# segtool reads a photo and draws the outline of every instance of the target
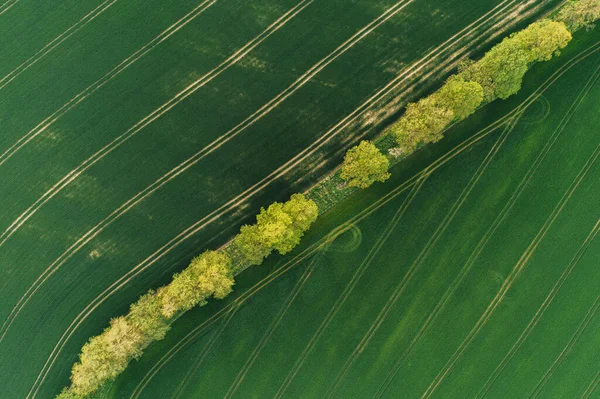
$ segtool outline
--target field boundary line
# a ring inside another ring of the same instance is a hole
[[[60,191],[93,165],[152,122],[202,86],[199,86],[162,112],[159,112],[160,108],[152,113],[126,132],[98,151],[78,167],[69,173],[53,186],[11,224],[0,236],[0,248],[4,242],[46,203]],[[296,161],[294,164],[284,169],[287,164],[283,165],[260,182],[267,181],[272,175],[282,175],[313,153],[321,146],[329,141],[354,120],[369,109],[360,110],[368,106],[379,97],[383,97],[391,92],[403,82],[431,63],[434,59],[425,60],[459,34],[471,27],[478,20],[468,26],[434,49],[429,54],[406,69],[407,71],[399,75],[373,96],[360,106],[356,110],[341,121],[333,128],[288,162]],[[262,111],[266,111],[262,116],[278,106],[286,98],[283,98],[276,104],[269,107],[268,103],[230,131],[212,142],[193,156],[189,158],[166,174],[153,184],[161,186],[165,184],[209,154],[213,152],[247,127],[254,123],[257,119],[248,124],[249,120]],[[195,84],[195,82],[175,97],[172,101]],[[454,54],[446,63],[450,62],[459,55]],[[528,3],[516,7],[519,8],[526,8]],[[243,124],[247,125],[237,132],[233,130],[241,128]],[[420,62],[425,64],[415,69]],[[406,77],[398,82],[401,77],[409,73]],[[492,27],[500,25],[501,21]],[[157,116],[150,118],[156,112]],[[228,133],[233,136],[225,137]],[[278,172],[283,168],[285,172]],[[355,112],[359,114],[352,117]],[[142,126],[136,130],[137,125]],[[400,0],[404,1],[415,1],[413,0]],[[270,101],[276,101],[276,97]],[[148,119],[148,123],[143,122]],[[517,0],[511,0],[512,3]],[[316,145],[314,149],[310,148]],[[214,75],[209,81],[215,77]]]
[[[478,394],[476,398],[484,398],[499,377],[503,372],[505,368],[522,346],[539,322],[562,288],[567,279],[568,279],[577,265],[600,230],[600,219],[599,219],[561,275],[527,326],[501,362],[494,371]]]
[[[490,150],[467,183],[459,196],[453,203],[449,211],[444,217],[442,221],[431,236],[403,278],[396,287],[361,340],[352,353],[348,358],[334,379],[325,396],[327,398],[332,398],[356,360],[370,342],[389,314],[392,308],[403,293],[405,289],[415,275],[420,269],[425,259],[429,256],[430,252],[436,245],[439,239],[444,233],[478,182],[481,177],[485,172],[504,143],[516,124],[512,120],[519,120],[520,113],[509,122],[502,133],[494,143]]]
[[[84,27],[119,0],[105,0],[99,5],[54,39],[8,74],[0,79],[0,90],[2,89],[17,77],[23,72],[36,63],[47,54],[53,50],[75,33]],[[20,0],[17,1],[4,10],[0,12],[1,15]]]
[[[198,79],[165,103],[138,122],[133,126],[89,157],[55,184],[13,222],[0,236],[0,247],[32,216],[46,203],[87,170],[147,126],[168,112],[178,104],[218,76],[241,59],[278,30],[315,0],[302,0],[296,6],[289,10],[257,36],[216,67]]]
[[[576,99],[538,155],[505,205],[488,229],[467,261],[465,265],[466,271],[470,270],[473,265],[480,255],[499,226],[504,220],[531,180],[531,179],[547,155],[557,139],[572,116],[575,112],[577,107],[583,98],[589,91],[588,85],[593,81],[595,74],[592,75]],[[398,360],[376,393],[374,397],[379,398],[383,395],[385,391],[398,372],[403,360],[409,353],[414,343],[411,343],[409,347]],[[529,103],[526,101],[515,109],[515,113],[523,113],[538,97],[537,91],[529,97]],[[577,62],[555,77],[553,76],[549,80],[550,84],[539,93],[542,93],[567,71],[578,63]],[[577,102],[577,106],[573,105]]]
[[[275,399],[281,398],[295,378],[322,335],[326,331],[330,324],[351,294],[364,273],[392,233],[401,221],[405,213],[429,176],[425,175],[414,184],[412,189],[402,203],[380,236],[376,241],[350,279],[330,310],[325,317],[293,365],[282,384],[275,395]]]
[[[202,364],[206,356],[210,351],[214,345],[214,344],[220,337],[239,309],[239,306],[234,306],[226,313],[225,318],[217,330],[212,335],[209,340],[204,346],[199,354],[198,358],[195,360],[182,381],[176,389],[172,397],[178,399],[186,388],[189,382],[188,378],[195,373]],[[215,320],[221,319],[219,318]]]
[[[39,283],[40,285],[53,273],[82,247],[90,241],[114,221],[151,194],[186,170],[201,159],[189,159],[175,168],[151,185],[128,201],[112,213],[83,236],[72,245],[51,265],[46,270],[43,274],[50,273],[40,284],[39,280],[45,276],[40,276],[28,290]],[[277,178],[282,176],[305,159],[320,147],[318,147],[306,153],[313,145],[318,144],[321,139],[319,139],[305,150],[292,159],[265,178],[206,216],[195,224],[193,233],[198,231],[239,204],[241,200],[245,200],[244,196],[249,196],[261,190]],[[323,137],[338,134],[340,130],[349,126],[349,122],[343,125],[340,122],[326,133]],[[354,112],[356,112],[367,104],[370,100]],[[291,165],[288,163],[293,161],[296,161]],[[350,122],[360,115],[359,113]],[[1,343],[4,334],[0,338]],[[11,314],[16,310],[12,309]],[[30,295],[26,292],[25,296]],[[211,216],[213,217],[205,222]]]
[[[542,378],[538,383],[528,398],[537,398],[540,394],[547,383],[562,364],[567,356],[570,354],[573,348],[579,341],[584,332],[587,328],[594,317],[600,305],[600,296],[598,296],[582,321],[574,334]]]
[[[255,361],[258,357],[263,349],[267,344],[283,318],[296,298],[303,288],[305,284],[309,279],[316,266],[327,251],[327,247],[315,254],[313,259],[300,278],[274,318],[270,324],[267,330],[263,335],[259,343],[249,357],[230,386],[223,399],[231,398],[237,390]]]
[[[586,399],[590,398],[599,385],[600,383],[600,370],[596,375],[583,393],[580,399]]]
[[[0,155],[0,166],[13,156],[17,152],[68,112],[122,72],[168,38],[192,21],[210,7],[215,4],[218,0],[204,0],[187,14],[181,18],[162,32],[152,40],[125,59],[99,79],[78,94],[41,122],[17,141]]]
[[[503,283],[500,289],[490,303],[487,308],[468,335],[463,341],[439,373],[434,379],[421,398],[429,398],[437,389],[451,370],[456,362],[470,345],[479,332],[483,328],[516,280],[553,224],[556,219],[560,214],[595,162],[600,154],[600,145],[598,145],[583,167],[573,181],[528,247],[517,262]]]
[[[92,302],[80,313],[72,323],[56,345],[47,361],[52,366],[65,343],[71,336],[75,330],[99,305],[107,299],[107,296],[95,304]],[[447,155],[440,158],[431,165],[428,170],[433,171],[440,167],[443,163],[447,162],[477,141],[489,133],[489,129],[498,124],[509,116],[509,114],[474,135],[462,144],[458,146]],[[550,77],[544,83],[537,91],[545,84],[550,85],[554,83],[559,77],[575,65],[600,49],[600,41],[575,56]],[[108,291],[114,287],[117,286],[112,292],[114,292],[129,282],[135,275],[133,275],[123,282],[118,281],[97,297],[97,300]],[[412,183],[420,177],[420,173],[409,180],[405,183]],[[523,104],[529,101],[533,101],[535,96],[534,92]],[[397,195],[398,189],[391,191],[390,195]],[[134,272],[138,274],[144,269]],[[382,200],[390,197],[386,195]],[[189,231],[187,230],[182,233],[183,235]],[[184,240],[190,236],[184,238],[180,241]],[[73,331],[69,331],[72,327]],[[151,263],[145,266],[148,267]],[[87,311],[86,315],[83,314]]]

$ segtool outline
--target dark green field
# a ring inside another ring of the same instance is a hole
[[[102,398],[282,397],[391,398],[581,398],[600,397],[599,383],[600,273],[597,262],[600,255],[598,198],[600,194],[600,109],[600,33],[580,34],[559,59],[533,68],[520,95],[482,110],[471,119],[453,128],[442,143],[429,147],[392,169],[392,180],[352,197],[322,218],[293,256],[272,259],[258,269],[249,269],[239,277],[233,297],[225,304],[217,303],[191,312],[178,321],[166,340],[154,346],[120,378]]]
[[[63,1],[13,0],[0,4],[0,70],[0,380],[3,398],[51,398],[64,387],[81,346],[146,290],[164,284],[196,254],[227,242],[236,230],[262,206],[309,187],[339,164],[343,152],[362,137],[373,137],[405,103],[437,85],[462,56],[477,53],[556,6],[560,1],[472,0],[344,0],[232,0],[159,2],[154,0]],[[569,289],[594,295],[593,240],[576,268],[590,274],[573,273],[529,337],[512,357],[509,350],[595,224],[592,207],[594,166],[547,233],[534,255],[478,332],[453,362],[446,364],[484,310],[559,201],[596,147],[598,86],[592,78],[599,56],[589,56],[554,84],[518,118],[502,120],[496,129],[435,170],[426,169],[481,128],[511,112],[553,72],[599,38],[597,31],[553,64],[538,66],[521,98],[486,108],[439,145],[428,147],[393,171],[393,180],[341,205],[323,219],[307,239],[306,249],[373,204],[381,204],[349,231],[304,260],[229,313],[219,303],[185,316],[163,342],[157,345],[105,394],[109,397],[222,396],[269,397],[279,392],[287,397],[365,397],[378,391],[420,395],[440,372],[436,394],[463,398],[462,389],[488,389],[491,397],[512,389],[520,393],[536,377],[546,390],[570,389],[557,379],[573,379],[572,389],[583,389],[599,371],[580,362],[567,366],[577,351],[592,357],[581,345],[594,346],[591,323],[546,383],[540,378],[557,356],[550,352],[534,378],[518,371],[523,367],[534,375],[537,369],[525,362],[537,349],[528,345],[554,340],[559,353],[575,331],[593,301],[578,295],[563,334],[540,334],[564,326],[541,325],[561,314],[560,300]],[[581,140],[562,134],[477,259],[467,261],[536,158],[589,80],[591,88],[565,129]],[[241,275],[234,294],[243,298],[268,273],[297,263],[286,257]],[[198,334],[178,352],[178,342],[207,320],[219,320]],[[507,326],[505,312],[516,312],[521,325]],[[593,288],[568,288],[578,278]],[[170,351],[176,353],[170,362],[158,361]],[[400,357],[415,335],[419,336],[404,357]],[[465,264],[463,280],[451,283]],[[428,315],[439,313],[420,333]],[[482,350],[490,359],[475,362]],[[579,223],[561,222],[567,216]],[[501,363],[506,352],[512,361]]]

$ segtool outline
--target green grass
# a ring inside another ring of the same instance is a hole
[[[103,2],[95,1],[70,2],[21,0],[0,15],[0,33],[8,39],[0,46],[0,79],[17,74],[0,88],[0,235],[0,321],[0,383],[5,398],[52,397],[68,382],[69,370],[84,342],[106,326],[110,318],[123,313],[144,290],[162,285],[194,255],[222,244],[260,207],[311,185],[337,166],[345,149],[361,138],[374,136],[405,102],[436,86],[460,56],[478,51],[557,5],[558,1],[536,2],[515,13],[518,2],[438,0],[407,1],[402,9],[340,53],[335,50],[398,3],[394,1],[253,1],[237,0],[160,2],[119,0],[87,22],[76,25]],[[204,75],[212,79],[142,129],[132,128]],[[160,43],[147,47],[155,38],[195,8],[198,15]],[[295,7],[300,11],[270,35],[260,33]],[[226,60],[249,43],[265,38],[236,62]],[[217,142],[212,153],[201,152],[228,132],[236,133],[225,143]],[[45,54],[38,51],[59,36],[65,40]],[[263,105],[270,108],[261,118],[253,116]],[[231,130],[248,118],[251,123],[242,130]],[[314,65],[324,66],[314,75],[309,72]],[[123,60],[136,61],[119,70]],[[147,48],[147,52],[135,59],[136,51]],[[281,93],[291,95],[278,103]]]
[[[150,347],[146,355],[98,398],[228,397],[259,398],[278,396],[317,398],[424,397],[551,398],[598,397],[598,367],[599,247],[596,235],[600,227],[597,199],[600,194],[600,139],[598,135],[600,87],[600,35],[596,32],[578,35],[562,57],[531,70],[521,93],[509,100],[480,110],[474,117],[452,128],[444,142],[425,148],[392,169],[392,180],[350,197],[319,220],[303,244],[292,256],[270,259],[262,266],[240,274],[234,293],[225,303],[215,303],[182,316],[166,339]]]

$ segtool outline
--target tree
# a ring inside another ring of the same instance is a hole
[[[287,203],[273,203],[267,209],[262,208],[257,218],[257,224],[242,226],[240,233],[234,240],[234,245],[236,249],[249,263],[259,265],[272,250],[276,250],[283,255],[292,250],[299,242],[304,233],[316,219],[318,215],[318,209],[315,203],[300,194],[294,194]]]
[[[441,107],[452,111],[455,118],[460,120],[464,119],[473,113],[482,102],[484,95],[483,89],[479,83],[472,81],[467,81],[459,76],[452,76],[447,81],[444,86],[440,89],[438,97],[438,102]]]
[[[538,22],[533,23],[523,30],[515,33],[511,36],[510,40],[515,40],[524,47],[528,54],[528,63],[543,61],[547,61],[551,59],[553,55],[568,44],[572,38],[571,34],[564,23],[545,19]]]
[[[419,143],[437,142],[443,137],[442,132],[444,128],[450,124],[454,117],[453,111],[440,105],[443,101],[440,100],[438,92],[432,95],[420,100],[416,103],[411,103],[407,104],[405,113],[400,120],[391,126],[390,132],[394,137],[397,143],[406,154],[414,151]]]
[[[293,194],[290,199],[284,205],[284,211],[292,218],[292,222],[296,230],[303,232],[307,231],[317,218],[319,213],[318,208],[315,202],[306,198],[303,194]]]
[[[532,24],[523,30],[514,34],[507,38],[487,52],[481,60],[471,64],[458,75],[463,80],[476,82],[480,84],[484,92],[484,101],[488,102],[498,98],[505,99],[519,91],[521,87],[522,80],[531,63],[549,60],[560,49],[565,47],[572,38],[564,24],[548,20],[543,20]]]
[[[588,30],[594,29],[594,22],[600,18],[600,1],[596,0],[579,0],[575,1],[571,0],[562,7],[555,18],[556,21],[563,22],[572,33],[582,28]]]
[[[383,182],[391,176],[388,172],[389,166],[389,160],[376,148],[374,144],[368,141],[363,141],[348,151],[345,156],[340,177],[347,182],[349,186],[354,187],[366,188],[375,182]]]
[[[484,94],[484,101],[488,102],[498,98],[505,99],[519,91],[521,87],[522,80],[528,68],[529,54],[520,42],[511,38],[505,38],[502,42],[494,47],[486,53],[482,59],[474,63],[458,76],[463,80],[476,82],[483,88]]]
[[[175,274],[171,283],[159,290],[159,296],[161,300],[161,312],[165,317],[170,318],[177,314],[188,310],[195,306],[206,304],[206,300],[212,296],[220,300],[229,294],[234,283],[233,274],[231,270],[231,260],[226,254],[216,251],[207,251],[192,260],[189,266],[180,273]]]
[[[264,244],[261,235],[259,227],[256,225],[245,225],[241,227],[240,232],[234,239],[233,246],[249,264],[256,265],[261,264],[265,257],[269,255],[272,250],[272,248]]]
[[[263,244],[268,247],[276,250],[282,255],[287,253],[299,243],[299,237],[296,236],[292,218],[284,209],[284,204],[275,202],[266,209],[263,208],[257,217],[257,224],[259,227],[259,233]]]

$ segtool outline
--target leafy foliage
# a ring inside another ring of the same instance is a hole
[[[389,160],[378,150],[374,144],[368,141],[362,141],[360,144],[354,147],[347,152],[342,166],[341,177],[347,182],[349,186],[354,187],[366,188],[375,182],[383,182],[391,176],[388,172],[389,166]]]
[[[426,143],[439,141],[442,137],[442,131],[454,118],[454,113],[449,109],[440,105],[439,96],[435,94],[420,100],[416,103],[411,103],[407,104],[404,116],[390,127],[390,133],[395,137],[396,141],[403,151],[407,153],[413,152],[419,143],[424,142]]]
[[[240,233],[234,240],[234,246],[244,259],[251,264],[258,265],[275,249],[282,255],[291,251],[299,242],[304,233],[316,219],[318,215],[318,209],[315,203],[300,194],[294,194],[287,203],[273,203],[267,209],[262,208],[257,218],[257,223],[253,225],[246,225],[241,228]]]
[[[390,133],[405,153],[413,152],[420,143],[436,142],[442,138],[442,132],[452,121],[461,120],[472,114],[482,103],[492,101],[498,98],[506,99],[520,90],[523,77],[532,63],[551,59],[553,55],[568,44],[572,37],[564,23],[545,19],[530,25],[525,29],[506,38],[486,53],[483,58],[476,62],[468,61],[461,63],[458,74],[450,77],[441,89],[416,103],[409,103],[402,118],[390,127]]]
[[[172,318],[198,304],[203,305],[209,297],[223,298],[229,294],[234,281],[230,266],[231,262],[225,254],[213,251],[208,251],[192,260],[188,268],[175,276],[170,284],[161,288],[156,292],[150,291],[131,306],[128,314],[111,320],[110,325],[99,335],[92,338],[83,346],[78,362],[73,366],[71,378],[71,387],[63,391],[58,398],[63,399],[82,398],[94,392],[105,383],[117,377],[127,366],[131,360],[139,358],[150,343],[163,339],[169,329]]]
[[[207,251],[193,259],[188,267],[179,274],[175,274],[171,283],[159,290],[159,296],[162,300],[161,312],[165,317],[170,318],[179,313],[184,312],[197,305],[204,305],[209,297],[213,296],[218,299],[224,298],[231,292],[234,281],[229,257],[222,253],[214,251]]]
[[[582,0],[574,1],[572,0],[563,6],[555,18],[556,21],[563,22],[572,33],[580,29],[590,30],[594,28],[595,26],[594,22],[600,18],[600,0]]]
[[[103,333],[90,339],[88,343],[83,346],[79,361],[74,365],[71,378],[72,383],[70,391],[64,392],[63,397],[74,394],[82,396],[94,392],[103,384],[119,375],[127,366],[131,360],[139,357],[147,346],[152,342],[163,338],[169,328],[168,320],[161,314],[161,302],[159,297],[151,291],[131,306],[130,311],[126,316],[118,317],[112,320],[109,327],[105,329]]]
[[[441,107],[446,108],[452,111],[455,118],[460,120],[464,119],[473,113],[479,107],[483,100],[484,94],[483,89],[479,83],[472,81],[465,81],[461,76],[452,76],[447,81],[443,87],[439,91],[438,100]]]

